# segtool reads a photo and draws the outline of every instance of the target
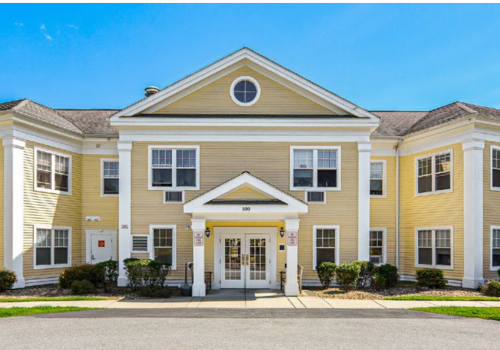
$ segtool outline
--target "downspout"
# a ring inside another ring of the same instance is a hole
[[[399,201],[400,203],[399,194],[399,182],[400,178],[399,161],[399,150],[401,142],[401,139],[398,139],[398,141],[395,147],[396,155],[396,266],[399,271]]]

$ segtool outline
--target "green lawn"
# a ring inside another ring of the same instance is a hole
[[[415,308],[409,309],[411,310],[425,312],[440,314],[456,316],[485,319],[492,320],[500,321],[500,307],[463,307],[451,306],[449,307],[435,307]]]
[[[9,317],[24,316],[44,314],[55,313],[73,312],[90,310],[94,310],[98,308],[71,307],[63,307],[41,306],[36,307],[20,307],[4,308],[0,308],[0,318],[5,317]]]
[[[477,296],[479,297],[456,296],[438,296],[422,295],[420,296],[409,296],[389,297],[385,297],[384,300],[402,300],[425,301],[500,301],[500,298],[496,297],[485,297]]]
[[[70,297],[46,297],[24,298],[0,298],[0,303],[23,302],[49,301],[86,301],[91,300],[89,301],[102,300],[108,300],[108,298],[100,297],[73,296],[68,296]]]

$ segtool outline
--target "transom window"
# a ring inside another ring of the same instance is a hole
[[[259,99],[260,95],[260,87],[257,81],[250,77],[246,76],[237,78],[232,84],[230,89],[230,93],[232,98],[235,103],[241,106],[249,106],[254,104]]]
[[[452,169],[451,152],[446,152],[448,153],[439,154],[423,158],[417,160],[418,167],[417,172],[417,193],[424,193],[446,191],[451,190],[451,176],[452,178],[451,169]]]
[[[370,233],[370,253],[369,261],[375,264],[382,264],[384,261],[384,230],[371,230]]]
[[[338,239],[338,227],[313,227],[313,247],[314,251],[313,262],[313,267],[314,269],[322,263],[326,261],[336,263],[338,262],[338,253],[337,249]]]
[[[493,228],[491,231],[491,265],[492,269],[497,270],[500,268],[500,228]]]
[[[39,268],[48,267],[63,267],[70,266],[70,228],[35,228],[35,247],[34,251],[35,257],[35,267]]]
[[[372,161],[370,165],[370,195],[375,196],[384,196],[384,162],[378,162]]]
[[[492,166],[491,175],[491,186],[492,188],[500,190],[500,148],[493,148],[492,146],[491,153],[491,168]]]
[[[439,266],[452,267],[452,231],[449,229],[426,229],[417,231],[417,255],[416,259],[417,265],[428,266]]]
[[[176,236],[174,227],[153,227],[152,230],[153,239],[152,252],[152,258],[153,260],[169,264],[175,270],[175,236]]]
[[[71,164],[71,157],[63,155],[52,153],[48,151],[36,150],[36,174],[35,179],[36,182],[35,187],[37,190],[60,193],[69,193],[71,182],[70,176]]]
[[[103,160],[102,164],[103,174],[102,172],[103,180],[103,195],[115,195],[119,194],[119,162],[115,160]]]
[[[199,185],[199,170],[198,147],[194,148],[187,147],[185,148],[172,148],[150,147],[150,189],[180,188],[187,189],[197,189]]]
[[[292,189],[322,188],[339,189],[339,162],[340,164],[339,153],[340,149],[335,148],[327,149],[292,148]]]

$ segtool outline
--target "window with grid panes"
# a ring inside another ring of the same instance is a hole
[[[308,187],[321,188],[337,188],[337,183],[338,155],[338,151],[333,149],[329,150],[297,149],[293,149],[293,187],[300,188]]]
[[[493,229],[492,232],[492,238],[491,243],[492,241],[491,252],[491,266],[497,268],[495,267],[500,267],[500,229]]]
[[[417,242],[418,244],[417,249],[418,265],[441,266],[451,266],[452,257],[451,244],[452,237],[451,236],[451,230],[445,229],[433,229],[431,230],[419,230],[417,233]]]
[[[35,264],[37,267],[66,266],[70,264],[69,257],[70,250],[69,243],[69,229],[36,229],[35,254]]]
[[[157,228],[153,230],[153,240],[154,260],[172,265],[173,257],[173,230],[169,228]]]
[[[491,165],[492,163],[492,169],[491,178],[492,176],[491,185],[492,187],[500,189],[500,149],[494,148],[492,148],[491,157],[492,155]]]
[[[417,193],[422,193],[437,192],[451,189],[451,153],[444,153],[424,158],[418,159],[417,188]]]
[[[61,192],[69,192],[70,161],[70,157],[54,154],[46,151],[36,150],[36,188],[40,189],[44,189]]]
[[[380,196],[384,196],[383,190],[384,168],[384,164],[381,162],[372,162],[370,165],[370,195]]]
[[[383,252],[384,238],[383,240],[384,232],[379,230],[373,230],[375,231],[370,231],[370,254],[369,261],[375,264],[379,264],[383,263],[384,259]]]
[[[316,229],[316,266],[319,266],[321,263],[326,261],[336,263],[336,257],[335,250],[336,248],[335,229]]]
[[[119,194],[119,161],[103,161],[103,194]]]

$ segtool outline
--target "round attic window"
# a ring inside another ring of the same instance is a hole
[[[259,99],[260,95],[260,87],[257,81],[250,77],[246,76],[242,76],[233,81],[230,89],[230,93],[231,97],[235,103],[241,106],[250,106],[254,104]]]

